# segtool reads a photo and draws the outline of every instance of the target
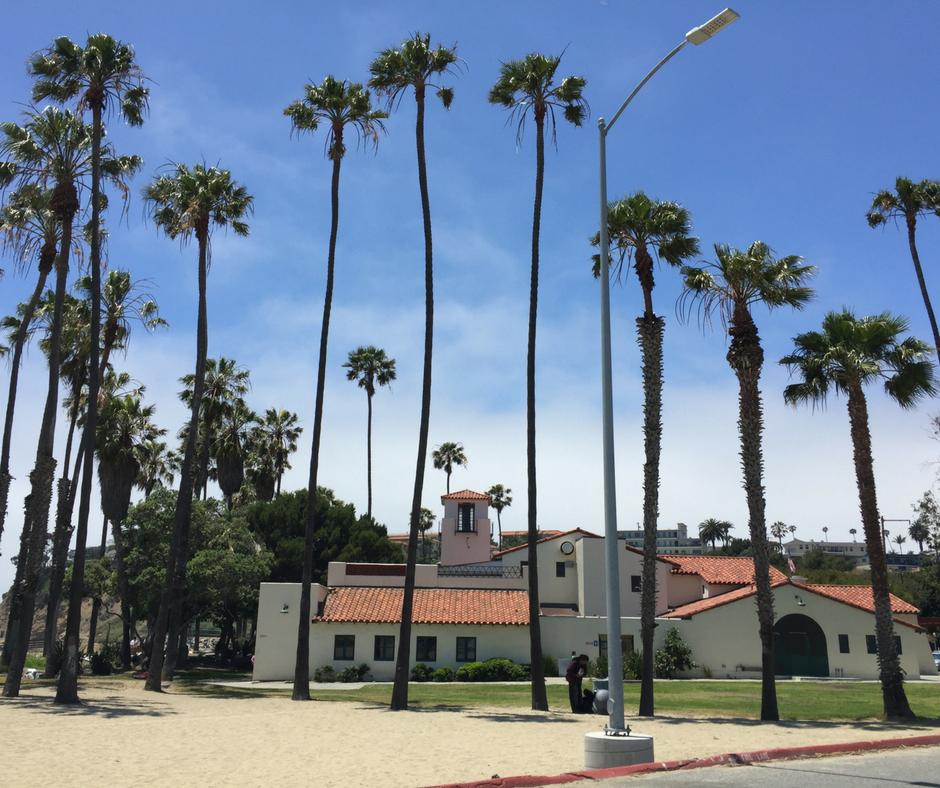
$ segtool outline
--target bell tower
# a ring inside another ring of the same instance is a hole
[[[488,562],[491,557],[491,525],[488,513],[490,501],[487,495],[469,490],[445,494],[440,498],[444,507],[444,515],[441,522],[441,550],[440,565],[447,566]]]

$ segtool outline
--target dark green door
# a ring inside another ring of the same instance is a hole
[[[775,635],[775,673],[779,675],[814,676],[827,677],[829,672],[827,646],[825,635],[818,623],[807,616],[800,614],[790,614],[781,618],[774,627]]]

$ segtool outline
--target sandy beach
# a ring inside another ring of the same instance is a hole
[[[83,688],[84,706],[72,710],[51,705],[52,688],[26,688],[20,699],[0,702],[4,785],[35,786],[57,783],[78,786],[120,785],[175,786],[208,780],[212,784],[238,786],[359,786],[408,787],[519,774],[550,774],[583,768],[582,733],[602,727],[603,718],[557,713],[544,714],[502,708],[426,709],[397,713],[356,702],[291,703],[285,696],[219,697],[169,692],[160,697],[143,691],[137,682],[116,681]],[[874,722],[843,724],[821,722],[766,724],[737,719],[670,717],[649,721],[629,720],[635,731],[654,735],[657,760],[781,746],[841,742],[938,732],[931,723],[903,726]]]

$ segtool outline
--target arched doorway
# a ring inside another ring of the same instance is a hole
[[[790,614],[781,618],[774,627],[775,637],[775,673],[779,675],[815,676],[825,677],[829,675],[828,656],[826,638],[822,628],[811,618],[801,614]]]

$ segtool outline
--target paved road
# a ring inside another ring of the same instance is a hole
[[[646,776],[608,780],[600,784],[606,787],[639,788],[643,786],[758,786],[770,788],[797,786],[804,788],[866,788],[877,786],[912,786],[940,788],[940,746],[805,760],[772,762],[760,765],[703,768],[682,772],[657,773]]]

